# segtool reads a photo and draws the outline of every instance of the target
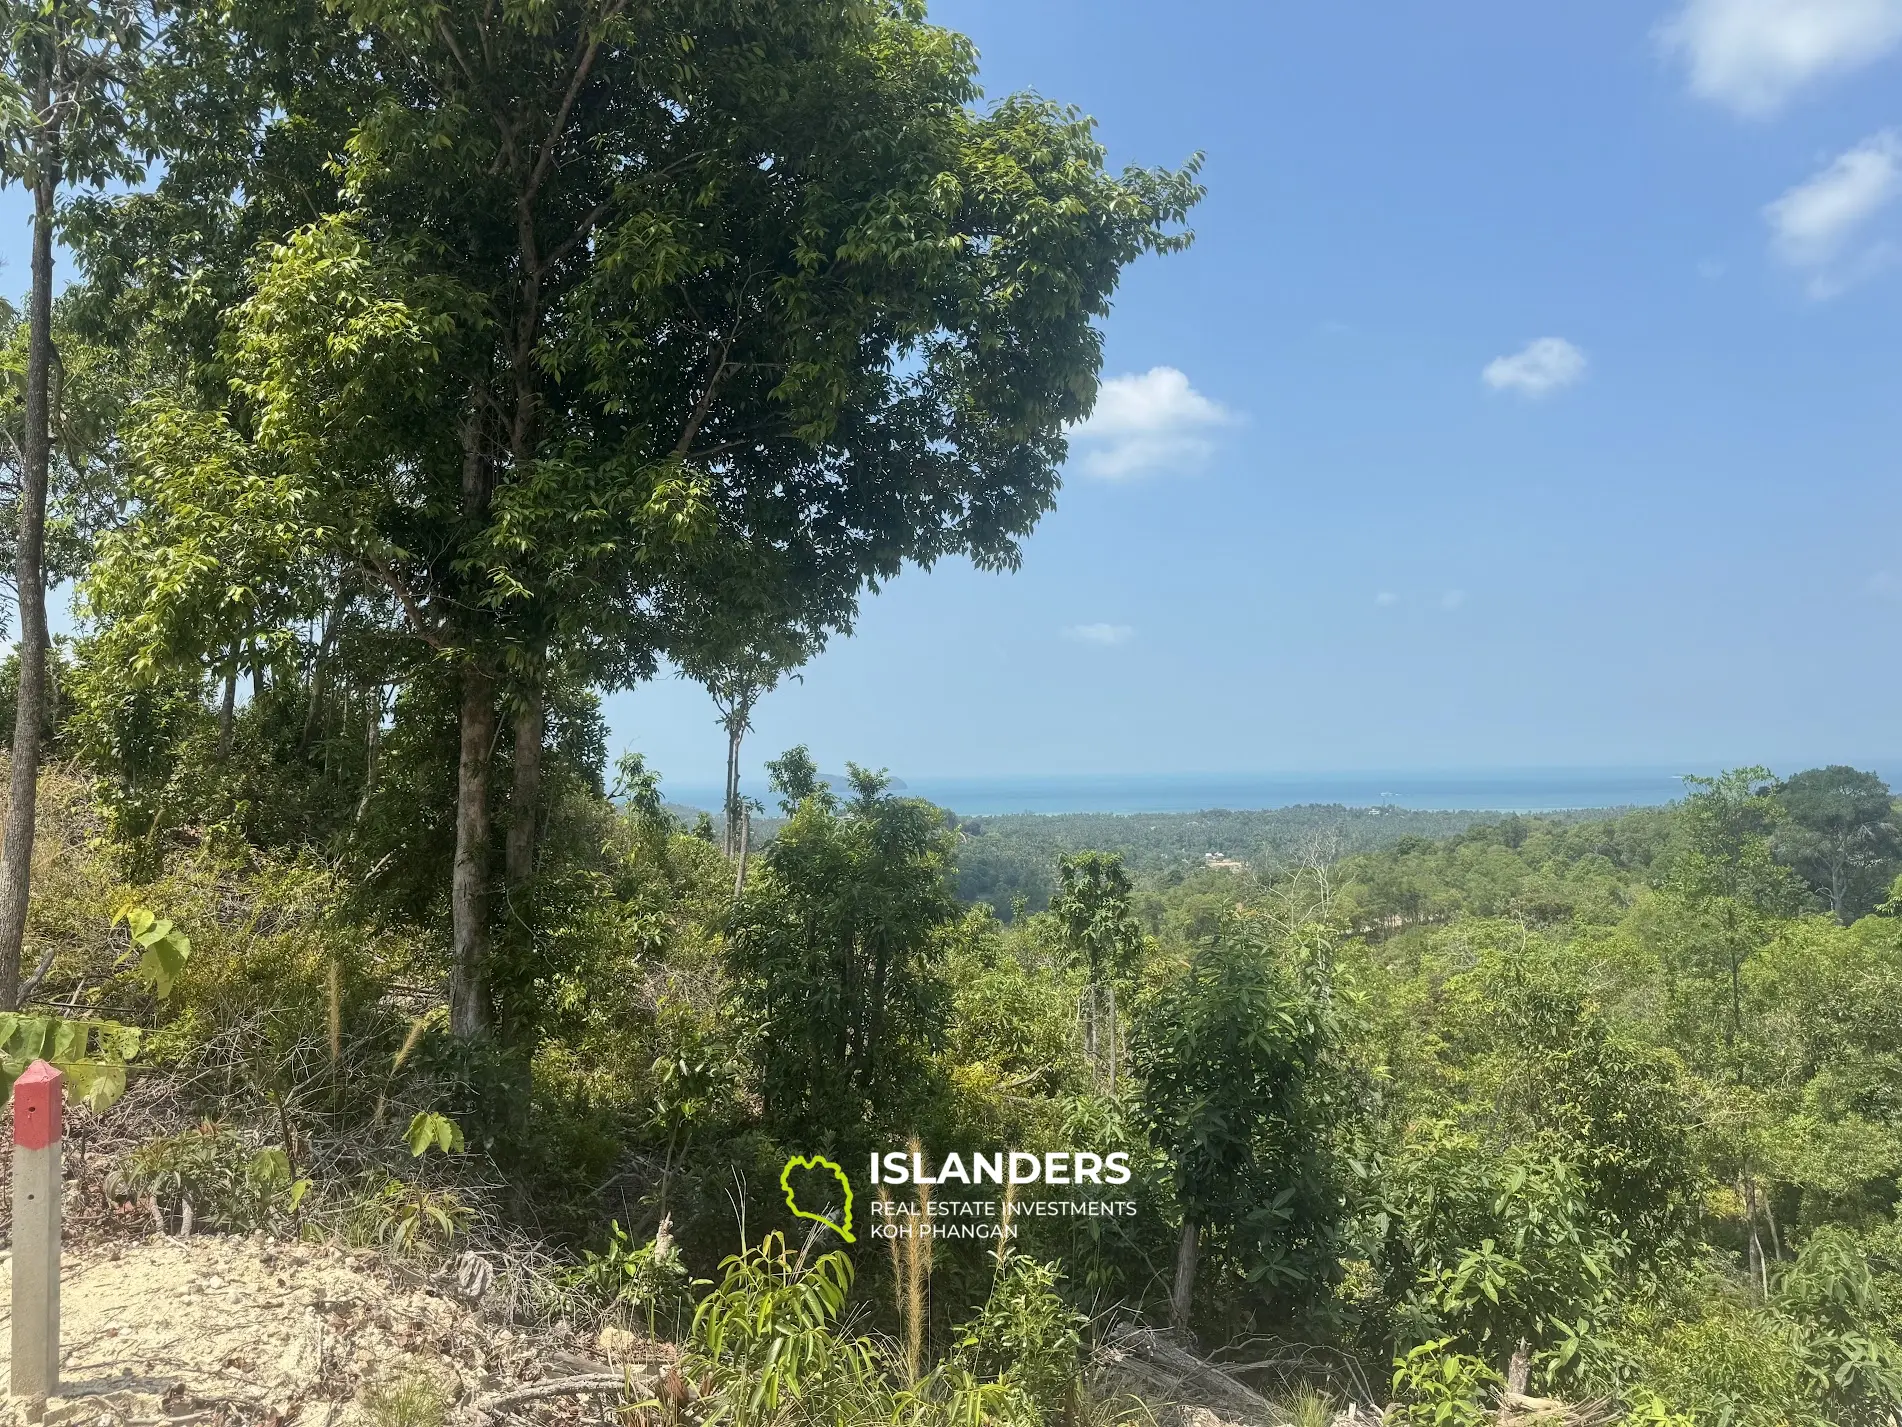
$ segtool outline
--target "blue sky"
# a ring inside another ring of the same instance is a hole
[[[1901,753],[1902,546],[1902,0],[1606,0],[1590,5],[1080,0],[938,0],[932,15],[976,39],[989,95],[1030,87],[1094,113],[1114,162],[1171,163],[1204,149],[1208,192],[1191,251],[1132,269],[1109,321],[1104,402],[1077,442],[1063,495],[1008,577],[948,565],[904,576],[866,603],[859,627],[760,708],[748,765],[803,740],[829,768],[849,758],[910,776],[1817,762]],[[641,748],[676,784],[716,784],[723,749],[704,692],[666,679],[609,701],[616,745]],[[8,288],[25,281],[18,194],[5,207]]]

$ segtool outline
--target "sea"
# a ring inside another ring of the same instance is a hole
[[[1276,774],[1270,773],[1117,775],[927,776],[895,779],[895,790],[926,799],[966,816],[1023,813],[1145,813],[1269,809],[1303,805],[1384,806],[1421,810],[1520,812],[1663,805],[1683,796],[1685,773],[1710,774],[1717,769],[1656,767]],[[717,787],[668,786],[663,791],[673,804],[717,810],[722,797]],[[742,789],[772,809],[775,803],[766,787],[747,780]]]

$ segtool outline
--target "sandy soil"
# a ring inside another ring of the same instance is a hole
[[[62,1282],[62,1396],[49,1404],[48,1422],[113,1427],[255,1422],[313,1427],[356,1427],[367,1419],[359,1400],[365,1388],[424,1375],[451,1401],[536,1376],[530,1344],[504,1329],[480,1323],[467,1306],[428,1290],[393,1285],[380,1275],[373,1255],[353,1256],[330,1246],[204,1236],[102,1244],[67,1255]],[[0,1331],[0,1368],[5,1366],[9,1334]]]

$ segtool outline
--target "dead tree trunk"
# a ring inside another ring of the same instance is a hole
[[[1185,1218],[1179,1241],[1171,1303],[1171,1326],[1184,1335],[1188,1333],[1199,1250],[1199,1226],[1193,1219]]]

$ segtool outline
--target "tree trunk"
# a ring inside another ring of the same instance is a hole
[[[308,749],[316,733],[321,715],[328,664],[339,624],[348,605],[351,588],[346,582],[340,588],[326,616],[313,666],[306,716],[298,747],[300,755]]]
[[[17,1010],[22,945],[28,910],[46,686],[46,668],[49,637],[46,617],[43,558],[50,457],[50,375],[54,355],[50,324],[53,271],[53,223],[59,159],[56,135],[50,134],[42,142],[41,169],[35,188],[23,470],[16,563],[16,584],[20,622],[18,694],[11,757],[9,799],[0,844],[0,1010]]]
[[[748,847],[750,836],[750,813],[742,809],[737,857],[737,866],[734,899],[737,902],[743,897],[747,873]]]
[[[745,724],[736,707],[727,720],[728,743],[723,815],[723,851],[729,857],[737,857],[741,836],[741,812],[739,794],[739,759]]]
[[[456,811],[456,840],[452,884],[452,961],[449,988],[451,1034],[466,1040],[487,1033],[491,1020],[485,976],[489,939],[487,903],[490,849],[489,779],[497,719],[493,680],[471,662],[463,669]]]
[[[460,738],[456,803],[456,839],[451,891],[452,955],[449,989],[451,1035],[467,1040],[487,1033],[492,1021],[485,976],[489,945],[488,906],[491,825],[489,783],[498,717],[493,679],[470,654],[462,669],[459,723]],[[463,430],[462,498],[464,516],[473,523],[486,521],[493,476],[484,443],[484,407],[479,390],[473,390]]]
[[[365,770],[362,790],[355,814],[355,821],[360,823],[366,814],[374,794],[378,769],[381,725],[384,713],[382,688],[378,687],[372,690],[367,701],[368,706],[365,739]]]
[[[1506,1374],[1505,1388],[1508,1393],[1524,1395],[1529,1385],[1530,1361],[1527,1343],[1522,1339],[1510,1358]],[[1505,1420],[1503,1407],[1500,1420]]]
[[[524,694],[513,716],[513,779],[511,791],[510,816],[505,852],[505,877],[510,888],[520,888],[532,880],[535,868],[542,761],[545,732],[545,706],[543,689],[537,684]]]
[[[1194,1220],[1185,1218],[1179,1241],[1174,1282],[1171,1300],[1171,1326],[1182,1334],[1188,1333],[1199,1247],[1199,1226]]]
[[[217,762],[222,765],[228,758],[232,748],[235,723],[235,704],[237,681],[236,656],[234,652],[233,662],[226,675],[219,718],[219,737],[217,751]]]

